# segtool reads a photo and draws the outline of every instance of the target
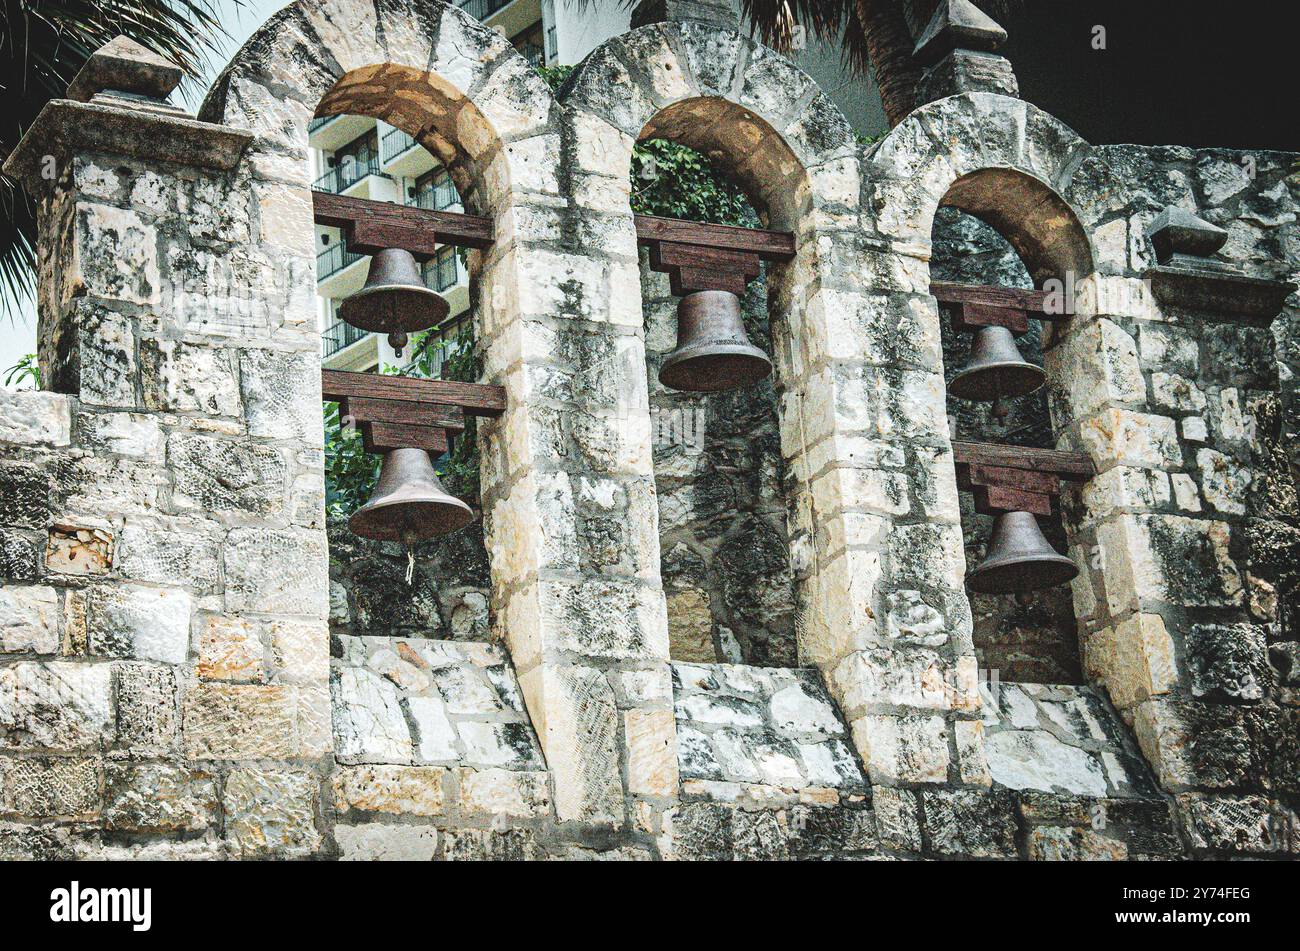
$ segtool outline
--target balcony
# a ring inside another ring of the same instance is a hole
[[[447,246],[439,250],[438,255],[421,265],[422,278],[427,286],[439,292],[443,292],[455,286],[459,281],[460,274],[458,258],[455,247]]]
[[[481,21],[509,5],[514,0],[456,0],[458,6],[477,19]]]
[[[340,156],[337,164],[316,180],[313,184],[313,190],[341,194],[358,182],[371,175],[384,175],[380,168],[379,156],[368,150],[352,155]]]
[[[419,188],[408,203],[420,208],[438,211],[443,211],[460,203],[460,197],[449,175],[445,174]]]
[[[411,149],[417,147],[418,143],[410,135],[399,129],[392,129],[384,133],[381,142],[381,149],[382,159],[384,164],[390,163],[399,156]]]
[[[348,251],[343,241],[337,241],[317,255],[316,266],[317,282],[323,281],[352,264],[366,257],[366,255]]]
[[[322,334],[322,349],[324,358],[328,358],[349,346],[365,338],[369,332],[353,326],[341,320],[336,320],[327,327]]]
[[[542,47],[534,43],[524,42],[516,45],[516,48],[532,67],[538,67],[545,66],[546,62],[546,52]]]

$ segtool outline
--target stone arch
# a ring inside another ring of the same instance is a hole
[[[831,232],[837,215],[850,216],[858,203],[858,145],[845,119],[809,78],[782,57],[738,34],[676,22],[644,27],[604,44],[581,64],[560,95],[568,111],[572,109],[576,160],[586,173],[575,188],[575,200],[591,205],[621,235],[619,244],[635,254],[628,188],[634,142],[660,137],[692,147],[736,178],[766,226],[798,234],[796,260],[767,268],[767,293],[778,391],[796,391],[793,376],[801,370],[803,346],[794,340],[809,324],[796,313],[819,303],[806,289],[825,265],[817,256],[817,234]],[[761,515],[751,527],[772,546],[779,533],[781,548],[791,533],[789,522],[775,527]],[[789,663],[794,659],[794,631],[773,640],[789,647],[760,651],[766,662]],[[791,458],[803,449],[795,448],[799,426],[786,426],[783,454]],[[638,270],[634,313],[639,326],[643,291]],[[645,351],[644,327],[638,326],[637,350]],[[748,658],[751,644],[742,633],[739,647]],[[734,551],[734,542],[723,542],[720,553]],[[716,596],[710,599],[718,622]],[[614,83],[620,94],[607,94]]]

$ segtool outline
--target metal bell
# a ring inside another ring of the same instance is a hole
[[[665,360],[659,371],[659,381],[671,389],[696,392],[717,392],[754,384],[771,373],[772,365],[766,354],[751,343],[745,330],[738,296],[730,291],[707,290],[686,294],[678,304],[677,346]]]
[[[967,575],[966,584],[972,591],[985,594],[1004,594],[1034,591],[1067,583],[1078,574],[1078,568],[1071,559],[1055,551],[1045,538],[1034,515],[1024,511],[1012,511],[997,514],[985,559]]]
[[[1039,388],[1044,382],[1045,374],[1041,368],[1024,360],[1009,329],[1002,326],[985,326],[978,329],[972,344],[970,361],[948,384],[949,395],[962,399],[986,402],[993,402],[1003,398],[1023,396]]]
[[[439,293],[425,285],[414,257],[410,252],[399,248],[379,250],[371,259],[364,287],[347,298],[339,305],[339,316],[348,323],[361,329],[389,334],[388,340],[399,357],[407,342],[407,334],[436,326],[449,315],[450,306]]]
[[[350,516],[349,526],[355,535],[372,539],[401,542],[409,547],[419,541],[458,530],[473,520],[473,510],[461,500],[445,492],[435,472],[428,451],[417,448],[398,448],[387,451],[382,461],[379,479],[369,500]]]

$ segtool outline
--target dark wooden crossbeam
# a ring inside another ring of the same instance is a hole
[[[1088,481],[1097,473],[1090,456],[1080,453],[969,441],[953,441],[954,459],[959,466],[979,466],[1023,470],[1053,475],[1062,480],[1080,482]]]
[[[315,223],[342,229],[349,250],[361,254],[373,254],[386,248],[404,247],[419,259],[427,259],[437,252],[438,246],[446,244],[484,249],[493,243],[493,222],[485,217],[422,208],[381,201],[342,196],[318,191],[312,193]]]
[[[1047,296],[1046,291],[985,285],[975,285],[935,282],[930,285],[930,294],[944,304],[975,304],[1028,311],[1041,318]]]
[[[344,401],[350,399],[384,400],[426,404],[441,404],[458,407],[466,414],[480,416],[499,416],[504,412],[506,401],[504,388],[496,385],[420,379],[376,374],[322,369],[323,399],[327,401]]]
[[[448,244],[477,248],[489,247],[494,239],[492,220],[486,217],[428,209],[375,200],[341,196],[323,192],[313,192],[314,215],[316,223],[343,229],[349,250],[369,255],[386,247],[404,247],[418,257],[429,257],[437,245]],[[638,214],[635,221],[639,244],[665,242],[705,249],[744,252],[765,260],[782,261],[792,259],[796,250],[792,233],[686,221]]]

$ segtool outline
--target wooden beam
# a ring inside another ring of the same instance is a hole
[[[1090,457],[1082,453],[1071,452],[966,441],[953,441],[954,459],[958,466],[980,466],[1016,469],[1053,474],[1066,481],[1083,482],[1092,478],[1097,472]]]
[[[1040,290],[1014,288],[986,285],[975,285],[935,282],[930,285],[930,294],[944,304],[980,304],[993,307],[1027,311],[1036,319],[1065,320],[1069,315],[1051,315],[1043,313],[1048,292]]]
[[[420,379],[396,376],[322,369],[322,399],[328,401],[340,401],[350,398],[360,398],[446,404],[459,407],[469,414],[479,416],[501,416],[506,406],[505,390],[501,386],[450,381]]]
[[[792,259],[796,251],[793,233],[687,221],[646,215],[636,215],[635,220],[638,243],[649,244],[659,241],[754,253],[764,260],[783,261]]]
[[[386,399],[373,399],[361,397],[347,397],[340,405],[342,417],[358,424],[373,422],[432,427],[458,432],[464,430],[464,415],[460,407],[435,402]]]
[[[420,448],[440,456],[451,447],[447,431],[436,427],[380,422],[368,422],[361,425],[364,449],[369,453],[380,454],[396,448]]]
[[[436,252],[437,246],[446,244],[485,249],[494,241],[492,220],[485,217],[422,208],[381,201],[341,196],[315,190],[313,194],[314,217],[317,224],[343,229],[349,250],[363,254],[373,254],[385,248],[402,247],[420,258],[427,258]]]

